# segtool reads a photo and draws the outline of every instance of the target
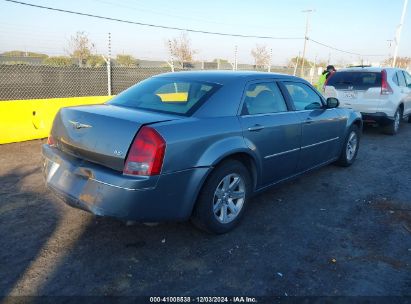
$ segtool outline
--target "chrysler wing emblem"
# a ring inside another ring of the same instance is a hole
[[[72,123],[73,128],[77,129],[86,128],[90,128],[93,126],[86,124],[85,124],[75,121],[70,120],[68,121],[71,125]]]

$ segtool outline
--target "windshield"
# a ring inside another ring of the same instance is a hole
[[[327,82],[327,86],[332,86],[336,89],[361,90],[367,90],[373,87],[381,87],[381,73],[377,72],[335,72]]]
[[[162,112],[185,115],[190,115],[221,86],[217,84],[170,78],[150,78],[135,85],[124,91],[108,102],[108,104],[135,108],[138,109]]]

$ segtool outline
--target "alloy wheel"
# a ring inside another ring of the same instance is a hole
[[[245,183],[241,176],[235,173],[233,173],[226,176],[220,181],[214,194],[213,201],[213,211],[214,215],[219,222],[225,224],[232,222],[240,213],[244,204],[245,198]]]
[[[349,136],[347,144],[346,151],[347,160],[350,161],[354,158],[357,149],[358,141],[358,140],[356,132],[352,131]]]

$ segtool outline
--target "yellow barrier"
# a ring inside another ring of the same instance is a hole
[[[88,96],[86,97],[56,98],[48,99],[15,100],[5,101],[0,101],[0,144],[43,138],[48,137],[54,117],[60,108],[64,107],[91,104],[101,104],[111,98],[111,96]]]
[[[180,102],[182,103],[187,102],[188,97],[188,93],[184,92],[179,93],[179,92],[175,93],[171,93],[155,94],[157,95],[161,98],[162,102]]]

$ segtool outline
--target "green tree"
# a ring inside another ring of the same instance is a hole
[[[133,67],[137,66],[137,60],[131,55],[124,54],[122,55],[117,55],[116,60],[117,65],[122,66],[129,67]]]
[[[68,51],[71,57],[77,60],[78,60],[79,66],[81,67],[85,64],[87,63],[87,59],[91,56],[95,48],[94,43],[89,39],[88,34],[83,31],[78,31],[75,35],[70,38],[68,47]]]
[[[290,67],[294,67],[298,60],[298,67],[301,68],[302,62],[302,57],[298,58],[299,57],[294,57],[290,59],[288,65]],[[314,64],[314,63],[310,61],[305,58],[304,63],[304,68],[309,68],[313,66]]]
[[[176,37],[170,40],[168,40],[167,45],[171,57],[176,59],[180,64],[183,69],[184,67],[184,63],[189,63],[193,61],[193,58],[197,51],[193,49],[191,45],[191,41],[189,37],[186,33],[182,33],[179,37]]]
[[[86,65],[89,67],[99,67],[104,66],[107,64],[101,55],[89,55],[86,60]]]
[[[259,45],[257,44],[255,48],[251,50],[251,55],[253,56],[256,68],[257,67],[263,68],[270,65],[270,53],[265,45]]]
[[[44,64],[54,66],[65,67],[73,65],[72,58],[65,56],[54,56],[46,58],[43,62]]]

